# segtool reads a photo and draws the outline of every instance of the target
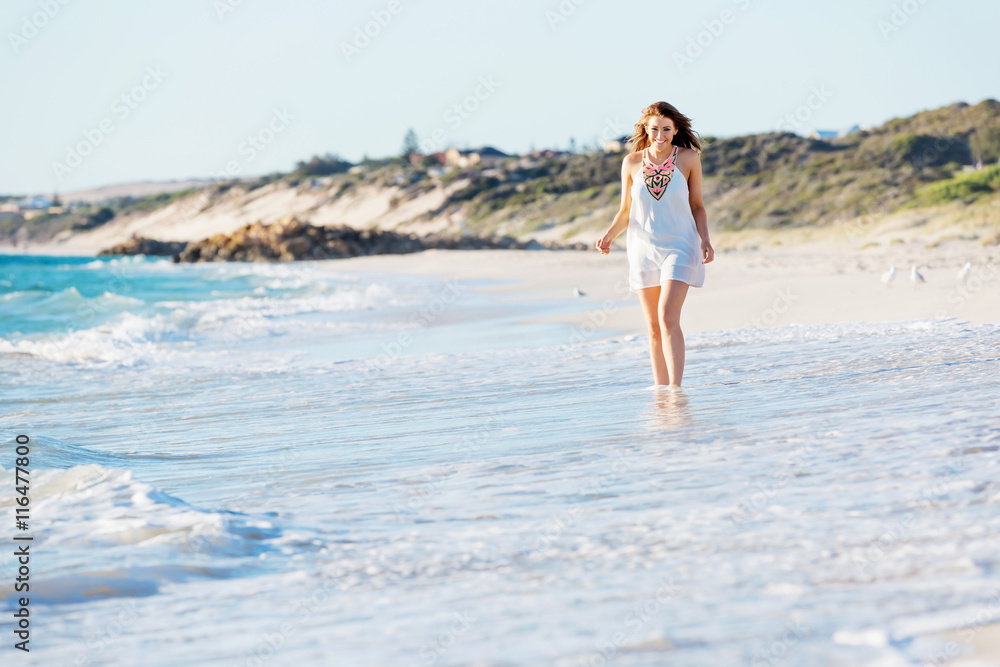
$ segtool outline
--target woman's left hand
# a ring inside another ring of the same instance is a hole
[[[706,264],[714,260],[714,250],[709,240],[706,239],[701,241],[701,250],[703,258],[703,264]]]

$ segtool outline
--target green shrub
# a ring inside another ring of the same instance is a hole
[[[985,193],[1000,191],[1000,165],[995,165],[978,171],[961,174],[944,181],[933,183],[917,190],[912,205],[934,205],[941,204],[958,199],[975,199]]]

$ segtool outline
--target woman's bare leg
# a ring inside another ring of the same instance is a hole
[[[669,384],[669,376],[666,362],[664,358],[660,325],[659,304],[661,289],[660,285],[639,290],[640,301],[646,320],[648,329],[650,346],[650,356],[654,381],[655,384]]]
[[[685,349],[683,336],[680,326],[680,312],[689,287],[687,283],[675,280],[668,280],[663,283],[658,308],[663,347],[662,356],[665,358],[670,385],[680,387],[684,369]]]

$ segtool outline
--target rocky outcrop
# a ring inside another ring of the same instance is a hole
[[[292,215],[272,224],[251,223],[229,234],[217,234],[197,242],[182,243],[171,252],[151,253],[144,250],[144,254],[172,254],[174,262],[238,261],[284,261],[345,258],[365,255],[413,253],[428,249],[566,249],[585,250],[589,247],[583,243],[563,245],[548,241],[542,243],[532,240],[523,242],[509,236],[481,235],[467,235],[455,236],[437,233],[422,237],[412,234],[366,229],[359,230],[345,225],[317,226],[302,222]],[[171,245],[148,239],[135,238],[124,244],[120,244],[101,253],[134,254],[126,251],[131,248],[150,248]]]
[[[415,252],[424,249],[416,236],[369,230],[356,230],[345,225],[324,227],[310,225],[290,216],[272,224],[251,223],[229,234],[220,234],[189,244],[174,260],[180,262],[230,261],[290,261],[294,260],[343,258],[368,254],[382,254]]]
[[[553,242],[521,241],[509,236],[490,236],[433,234],[423,237],[412,234],[367,229],[359,230],[345,225],[327,226],[314,226],[291,216],[269,225],[255,223],[247,225],[230,234],[219,234],[197,242],[192,242],[173,259],[177,262],[231,261],[288,261],[310,259],[330,259],[382,254],[405,254],[433,248],[446,249],[475,249],[496,248],[519,249],[570,249],[585,250],[588,246],[582,243],[561,246]]]
[[[183,241],[177,242],[166,242],[133,235],[129,240],[100,251],[97,255],[129,255],[172,256],[182,252],[188,243]]]

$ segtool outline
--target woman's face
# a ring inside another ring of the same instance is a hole
[[[666,147],[672,140],[677,131],[672,120],[661,116],[652,116],[647,123],[647,130],[652,146],[658,149]]]

